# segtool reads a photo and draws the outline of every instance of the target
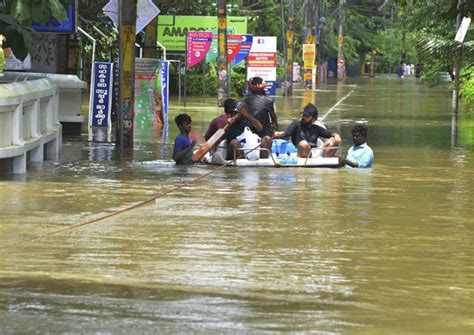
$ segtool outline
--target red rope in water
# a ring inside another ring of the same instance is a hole
[[[47,238],[54,235],[91,225],[126,212],[137,208],[156,200],[180,189],[196,182],[227,166],[233,162],[231,161],[208,172],[194,179],[181,184],[167,191],[161,193],[155,196],[128,207],[100,217],[78,224],[55,230],[44,235],[30,239],[19,241],[15,243],[1,247],[0,246],[0,250],[9,248],[15,246],[36,241]]]

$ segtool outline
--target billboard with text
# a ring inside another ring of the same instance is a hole
[[[186,36],[189,31],[213,31],[213,29],[217,29],[217,16],[180,16],[160,15],[158,19],[158,41],[166,47],[167,51],[174,52],[184,53],[186,49]],[[227,28],[235,34],[247,34],[247,17],[237,17],[227,16]]]

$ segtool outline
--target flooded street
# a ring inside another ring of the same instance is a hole
[[[329,129],[338,131],[343,137],[342,154],[351,146],[350,130],[356,122],[365,122],[369,130],[368,141],[375,154],[373,169],[249,168],[225,167],[168,194],[164,193],[214,170],[215,166],[176,167],[171,160],[172,142],[178,131],[172,121],[178,113],[187,112],[194,118],[192,136],[202,137],[209,121],[218,114],[214,99],[189,98],[187,109],[172,101],[168,142],[152,129],[138,127],[136,144],[132,159],[117,160],[112,146],[65,139],[59,161],[31,166],[26,175],[0,176],[0,329],[2,334],[25,333],[85,333],[244,334],[277,333],[360,334],[474,334],[474,139],[471,114],[464,108],[454,137],[451,120],[451,94],[446,87],[428,88],[412,79],[400,83],[396,78],[384,78],[349,80],[343,85],[327,85],[311,93],[296,86],[293,98],[275,97],[280,127],[284,129],[308,102],[315,102]],[[101,221],[79,225],[162,194],[155,201]]]

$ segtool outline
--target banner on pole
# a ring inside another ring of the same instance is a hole
[[[163,123],[164,124],[163,129],[163,138],[166,139],[168,135],[168,113],[169,91],[169,61],[162,61],[161,64],[160,75],[161,91],[161,95]]]
[[[227,54],[228,59],[228,63],[231,64],[231,63],[238,54],[240,51],[242,44],[242,35],[239,35],[234,34],[230,35],[227,35],[227,50],[228,56]]]
[[[315,62],[316,51],[315,44],[303,44],[303,53],[304,69],[307,70],[311,70],[314,68]]]
[[[94,62],[91,83],[90,107],[89,110],[89,126],[106,127],[111,127],[112,84],[113,74],[113,63],[101,62]]]
[[[113,94],[114,64],[106,62],[95,62],[92,66],[92,73],[90,93],[88,131],[88,137],[89,141],[106,142],[111,142],[111,137],[112,121],[111,121]]]
[[[160,61],[156,59],[144,58],[136,58],[135,63],[135,77],[134,112],[135,120],[134,124],[136,129],[143,129],[163,123],[161,112],[161,106],[158,106],[159,98],[159,83],[158,78],[160,65]]]
[[[234,59],[232,60],[231,65],[236,65],[247,57],[250,51],[252,45],[253,39],[253,35],[249,34],[244,34],[239,36],[241,36],[241,47],[238,53]]]
[[[458,30],[455,37],[455,41],[462,43],[469,28],[469,26],[471,22],[471,18],[469,17],[464,17]]]
[[[208,31],[189,31],[188,34],[187,57],[187,68],[191,68],[198,63],[205,57],[211,46],[212,38],[212,32]]]

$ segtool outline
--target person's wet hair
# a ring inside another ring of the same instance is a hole
[[[229,98],[224,101],[224,112],[227,114],[233,114],[235,109],[236,109],[237,105],[237,101],[235,99]]]
[[[367,136],[367,129],[364,125],[360,124],[356,124],[352,129],[351,132],[354,133],[359,132],[361,135],[366,136]]]
[[[191,117],[187,114],[180,114],[175,117],[175,122],[178,127],[184,124],[184,123],[188,123],[188,124],[192,122],[192,121]]]

